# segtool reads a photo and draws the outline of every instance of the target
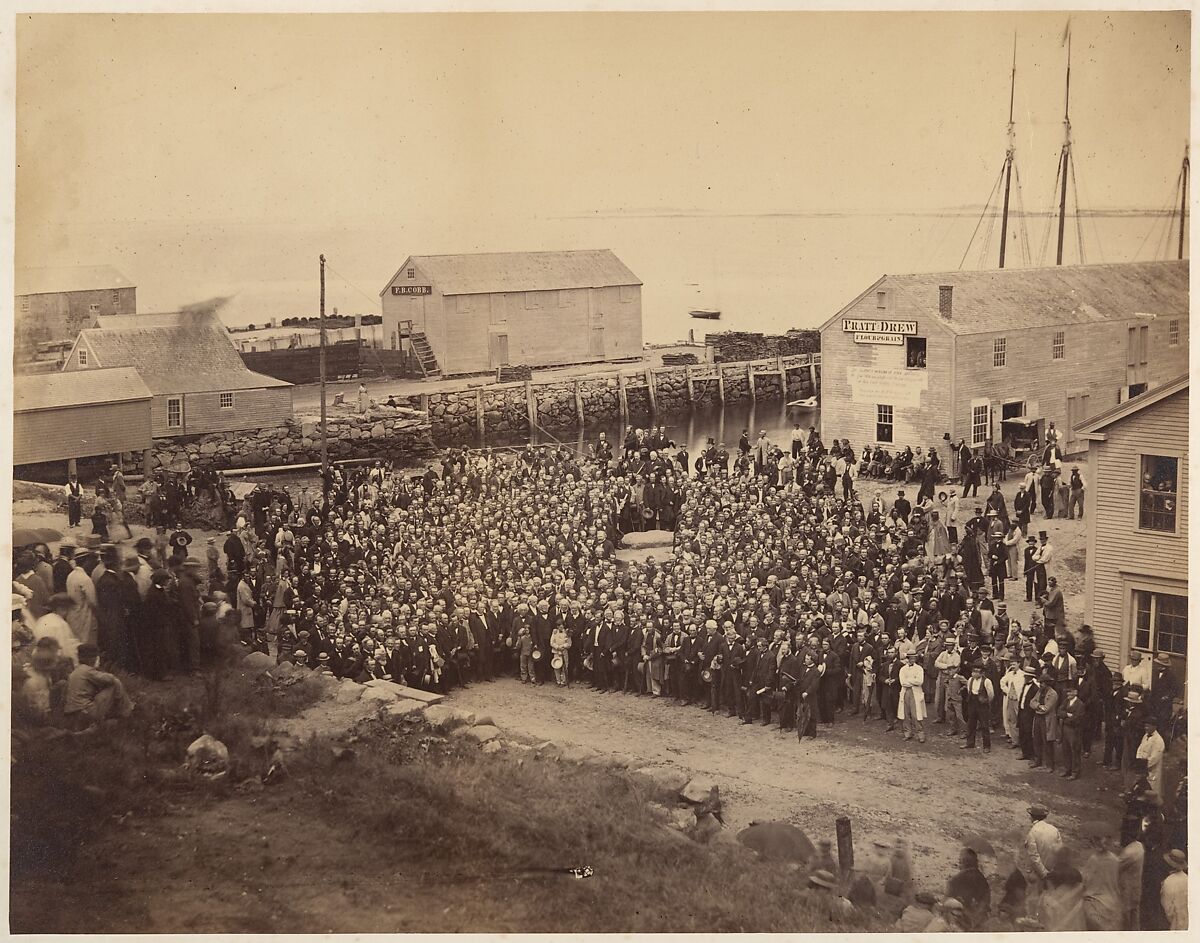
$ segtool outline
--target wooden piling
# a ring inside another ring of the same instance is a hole
[[[620,419],[623,423],[628,421],[629,412],[628,408],[627,387],[626,378],[624,374],[618,374],[619,408]]]
[[[686,368],[686,378],[688,394],[688,399],[689,403],[695,403],[695,394],[693,374],[693,367],[689,364]]]
[[[584,426],[584,412],[583,401],[581,393],[581,381],[577,378],[574,383],[574,393],[576,412],[577,423],[581,430]]]
[[[657,415],[655,383],[652,368],[647,368],[645,372],[645,377],[647,385],[648,395],[651,413]]]
[[[481,444],[485,437],[485,417],[482,399],[482,388],[477,388],[475,392],[475,405],[477,432]]]
[[[718,387],[718,400],[720,405],[724,406],[725,402],[725,395],[724,372],[721,364],[716,364]]]
[[[149,476],[152,470],[153,456],[154,454],[153,449],[145,449],[143,451],[142,476]]]
[[[68,476],[77,476],[77,460],[71,457],[67,462],[67,470]]]
[[[851,822],[848,816],[840,816],[835,821],[836,834],[838,849],[838,858],[839,868],[843,875],[847,875],[854,870],[854,855]]]
[[[526,398],[528,422],[530,433],[534,432],[538,428],[537,419],[537,408],[536,397],[532,382],[527,380],[524,384]]]
[[[753,364],[747,364],[747,378],[751,403],[756,403],[756,392],[754,378],[755,376]]]

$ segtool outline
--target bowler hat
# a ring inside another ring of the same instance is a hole
[[[1035,803],[1027,808],[1028,815],[1038,818],[1045,818],[1049,814],[1047,809],[1043,804]]]
[[[1186,870],[1187,866],[1187,859],[1185,853],[1178,849],[1173,849],[1164,855],[1164,860],[1173,870],[1180,871]]]

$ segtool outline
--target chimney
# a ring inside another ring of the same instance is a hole
[[[948,320],[952,319],[952,304],[953,286],[943,285],[939,287],[939,314],[944,318]]]
[[[274,317],[270,319],[270,327],[275,329],[278,325],[277,320],[278,319]]]

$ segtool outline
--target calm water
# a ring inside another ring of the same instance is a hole
[[[378,292],[407,254],[611,248],[643,281],[644,338],[649,342],[670,342],[714,328],[775,332],[820,324],[883,274],[993,268],[997,265],[998,223],[987,241],[986,222],[968,253],[977,214],[955,212],[899,215],[768,215],[764,216],[626,215],[546,218],[419,218],[348,227],[253,226],[215,221],[203,230],[162,222],[89,227],[67,232],[68,259],[44,258],[38,264],[113,264],[137,283],[139,311],[162,311],[215,296],[234,296],[221,314],[229,324],[267,323],[270,318],[317,314],[317,253],[323,251],[330,260],[327,305],[344,313],[379,313]],[[1164,259],[1170,236],[1165,218],[1142,215],[1084,217],[1085,261],[1090,263]],[[1030,218],[1024,242],[1015,223],[1007,263],[1013,268],[1040,259],[1047,219]],[[696,321],[686,315],[692,308],[718,308],[724,313],[721,322]],[[1080,262],[1074,223],[1070,221],[1066,262]],[[93,260],[79,246],[96,247]]]

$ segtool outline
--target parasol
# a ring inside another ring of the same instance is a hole
[[[990,841],[981,835],[973,833],[971,833],[963,837],[962,843],[964,847],[969,848],[974,851],[979,855],[995,856],[995,851],[993,846]]]
[[[63,535],[58,531],[50,528],[14,528],[12,535],[13,547],[21,547],[44,543],[49,543],[61,540]]]

